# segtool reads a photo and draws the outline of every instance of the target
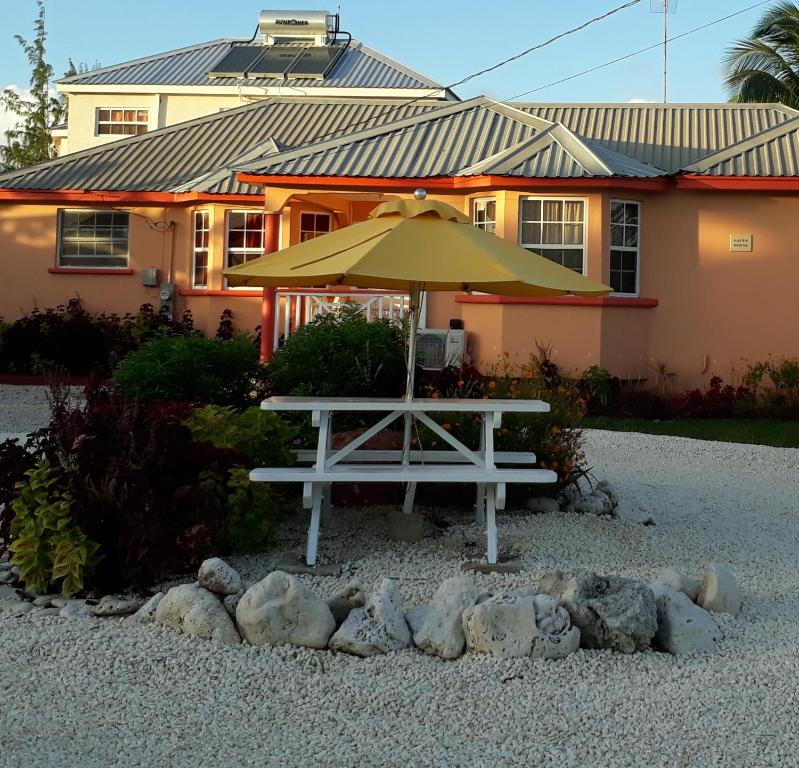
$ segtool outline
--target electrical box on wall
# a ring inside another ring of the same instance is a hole
[[[144,267],[141,272],[141,282],[144,287],[155,287],[159,285],[160,281],[160,275],[158,267]]]

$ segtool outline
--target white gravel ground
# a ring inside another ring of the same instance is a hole
[[[727,637],[712,654],[678,657],[651,652],[630,656],[583,650],[562,661],[501,660],[469,655],[450,663],[412,651],[368,659],[289,648],[220,647],[152,626],[45,618],[0,619],[0,766],[18,768],[60,766],[267,766],[271,767],[560,766],[614,767],[799,766],[796,735],[799,730],[799,451],[593,431],[587,441],[598,476],[613,480],[621,494],[625,519],[613,520],[563,514],[539,516],[502,514],[499,526],[502,549],[520,555],[526,569],[521,575],[479,575],[486,585],[532,585],[546,568],[584,568],[648,579],[667,564],[698,575],[707,560],[726,562],[737,576],[745,606],[739,618],[719,617]],[[406,606],[428,599],[441,579],[459,572],[462,561],[483,555],[483,535],[464,512],[441,538],[415,545],[387,541],[379,511],[334,514],[323,530],[322,560],[349,564],[340,578],[302,577],[320,595],[327,596],[353,576],[370,585],[383,575],[397,578]],[[246,578],[261,578],[280,555],[231,559]],[[285,527],[284,553],[300,554],[306,520]],[[651,515],[658,524],[646,527],[639,521]]]
[[[7,385],[0,384],[0,441],[10,437],[23,438],[27,432],[39,429],[47,425],[49,419],[48,388],[41,386],[29,386]]]

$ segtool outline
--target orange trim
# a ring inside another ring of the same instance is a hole
[[[239,173],[236,178],[241,182],[255,185],[301,187],[320,187],[336,189],[367,188],[377,191],[387,189],[411,191],[418,187],[441,192],[457,192],[461,190],[508,189],[532,189],[550,187],[596,187],[620,189],[647,189],[664,190],[673,185],[670,177],[654,177],[645,179],[616,177],[610,178],[526,178],[499,176],[446,177],[417,177],[401,178],[312,176],[266,175]]]
[[[52,274],[92,275],[130,275],[134,274],[134,270],[129,268],[88,268],[50,267],[47,271]]]
[[[254,297],[261,298],[263,294],[262,289],[255,289],[251,290],[247,289],[228,289],[216,290],[194,288],[192,289],[179,289],[178,294],[184,297],[191,297],[208,296],[217,297],[221,296],[233,298],[250,298]]]
[[[685,174],[675,177],[677,188],[705,191],[780,191],[799,192],[799,177],[749,177],[709,176],[694,174]]]
[[[199,203],[254,203],[261,204],[263,200],[262,195],[234,194],[217,195],[197,192],[187,193],[142,192],[69,190],[22,190],[0,189],[0,201],[35,203],[81,203],[114,205],[127,204],[180,204],[187,205]]]
[[[651,308],[659,305],[659,300],[652,298],[613,296],[589,297],[566,296],[526,297],[490,295],[460,294],[455,297],[456,303],[487,304],[553,305],[593,307],[624,307]]]

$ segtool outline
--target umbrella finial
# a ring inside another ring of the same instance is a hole
[[[422,200],[426,199],[427,195],[427,191],[422,188],[417,188],[414,192],[414,198],[418,200]]]

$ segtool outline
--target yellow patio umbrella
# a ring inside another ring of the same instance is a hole
[[[421,291],[475,291],[514,296],[555,296],[559,295],[598,296],[610,293],[610,288],[472,225],[463,213],[443,202],[427,200],[425,190],[417,190],[414,199],[387,202],[374,209],[367,220],[225,270],[224,275],[232,287],[317,287],[344,285],[357,287],[408,290],[410,297],[410,325],[406,398],[412,399],[416,341]]]

